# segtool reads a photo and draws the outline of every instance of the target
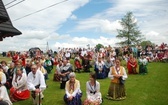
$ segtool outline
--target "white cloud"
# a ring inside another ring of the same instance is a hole
[[[46,42],[51,42],[55,44],[50,45],[53,49],[60,46],[65,47],[86,47],[87,44],[94,46],[99,43],[106,45],[110,45],[115,46],[115,43],[120,41],[114,37],[112,38],[107,38],[99,34],[101,32],[115,36],[117,34],[116,30],[121,28],[120,24],[118,23],[128,11],[132,11],[135,17],[139,27],[143,34],[145,35],[146,39],[158,44],[163,42],[168,43],[167,37],[168,33],[167,29],[168,25],[168,7],[167,9],[168,1],[166,0],[139,0],[141,1],[133,0],[107,0],[113,3],[111,7],[86,19],[79,19],[78,15],[73,14],[74,11],[83,6],[89,2],[92,0],[69,0],[69,1],[47,9],[43,11],[13,22],[13,25],[24,34],[10,38],[6,38],[0,43],[1,51],[16,50],[22,51],[30,48],[31,47],[37,46],[42,49],[46,49]],[[12,20],[16,19],[46,7],[55,3],[62,1],[63,0],[25,0],[25,1],[7,10],[11,19]],[[81,20],[76,27],[75,30],[76,31],[86,32],[91,30],[97,34],[97,37],[93,38],[85,37],[71,37],[74,35],[65,32],[65,34],[60,34],[57,32],[60,28],[68,19],[75,20]],[[12,0],[2,0],[6,4]]]
[[[70,18],[72,20],[76,20],[77,18],[77,16],[73,15],[71,15]]]
[[[110,20],[104,19],[100,19],[93,18],[79,22],[79,24],[76,28],[76,30],[86,30],[95,29],[95,31],[100,30],[102,31],[100,32],[108,33],[112,33],[116,32],[117,29],[121,29],[122,28],[120,24],[119,23],[120,20],[118,20],[111,22]]]
[[[96,45],[100,43],[101,44],[105,46],[111,45],[113,47],[118,45],[114,44],[117,43],[119,40],[115,38],[108,38],[101,36],[100,37],[95,39],[91,38],[81,37],[74,37],[71,42],[67,43],[62,43],[56,42],[52,48],[55,49],[59,47],[64,48],[72,48],[76,47],[74,48],[81,47],[87,48],[87,46],[89,43],[91,47],[95,47]]]
[[[12,22],[14,26],[15,27],[22,32],[22,35],[11,37],[13,38],[6,38],[1,42],[0,43],[1,51],[16,50],[20,51],[27,50],[31,47],[36,47],[34,46],[40,47],[45,50],[47,40],[48,41],[54,41],[70,39],[70,35],[69,34],[63,35],[59,35],[59,34],[55,32],[60,28],[63,23],[67,21],[68,18],[73,19],[74,19],[78,18],[74,15],[72,15],[72,12],[77,9],[89,2],[89,0],[69,0],[65,2],[52,7],[37,13],[34,13],[35,12],[41,9],[45,8],[49,6],[64,1],[62,0],[25,0],[25,1],[11,8],[7,9],[7,11],[9,15],[11,20],[14,20],[27,15],[33,13],[35,14],[33,14],[27,17],[25,17],[17,21]],[[4,4],[11,2],[11,0],[3,0]],[[15,2],[5,7],[8,7],[20,1],[18,0]]]
[[[147,40],[149,40],[153,42],[154,43],[159,44],[163,42],[166,42],[167,41],[167,37],[159,34],[160,33],[158,33],[154,31],[149,31],[151,32],[146,33],[146,35],[145,35]]]
[[[168,43],[168,40],[165,40],[167,35],[168,35],[167,29],[168,25],[168,20],[167,22],[168,16],[168,7],[167,9],[168,1],[166,0],[139,0],[141,1],[133,0],[109,0],[110,3],[112,3],[112,7],[108,8],[108,9],[89,18],[84,20],[80,21],[77,27],[78,30],[93,30],[100,29],[101,32],[108,33],[112,33],[112,35],[116,35],[117,34],[116,29],[122,27],[118,24],[118,20],[119,20],[124,17],[125,14],[129,11],[133,12],[133,14],[135,18],[135,22],[139,22],[138,23],[139,28],[145,36],[145,38],[150,40],[153,42],[159,43],[159,44],[163,42]],[[159,41],[157,37],[155,37],[149,38],[147,34],[151,31],[151,30],[153,30],[159,34]]]

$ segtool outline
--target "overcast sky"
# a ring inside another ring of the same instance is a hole
[[[87,47],[86,45],[91,44],[89,45],[94,46],[99,43],[106,45],[116,46],[115,43],[119,41],[116,37],[117,33],[116,29],[122,28],[118,22],[124,17],[124,16],[128,11],[132,12],[137,21],[138,26],[145,38],[150,41],[157,44],[161,44],[163,42],[168,43],[168,0],[66,0],[27,0],[17,5],[10,8],[9,7],[18,2],[23,0],[15,0],[15,2],[5,6],[14,26],[15,27],[22,32],[22,35],[7,38],[3,39],[0,43],[0,51],[7,51],[12,50],[23,51],[27,50],[32,47],[39,47],[43,50],[46,50],[47,45],[47,41],[50,49],[55,50],[59,47],[65,48],[72,47]],[[24,18],[20,18],[26,15],[30,14],[54,4],[58,3],[63,2],[59,4],[47,9]],[[2,0],[5,5],[14,0]],[[14,21],[19,18],[21,19]]]

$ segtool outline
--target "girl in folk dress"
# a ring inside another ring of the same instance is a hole
[[[90,79],[91,80],[87,81],[86,86],[86,91],[87,99],[84,101],[84,105],[100,105],[102,102],[102,96],[100,92],[100,84],[97,80],[96,82],[96,74],[94,73],[90,73]]]

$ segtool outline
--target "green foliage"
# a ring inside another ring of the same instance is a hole
[[[132,12],[128,12],[124,17],[124,18],[121,19],[120,23],[123,29],[117,29],[118,35],[116,37],[120,39],[122,39],[124,40],[116,44],[118,44],[123,46],[126,45],[132,45],[130,44],[134,45],[140,42],[141,42],[142,38],[142,36],[140,30],[138,30],[137,24]]]
[[[99,51],[100,48],[105,46],[101,45],[103,44],[97,44],[96,47],[97,50]]]
[[[142,41],[140,44],[143,48],[148,45],[150,45],[154,46],[155,44],[148,40],[146,41]]]

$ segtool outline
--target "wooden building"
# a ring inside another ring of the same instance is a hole
[[[13,26],[8,14],[6,9],[5,8],[4,4],[3,4],[2,0],[0,0],[0,41],[1,41],[6,37],[11,37],[22,34],[22,33]]]

